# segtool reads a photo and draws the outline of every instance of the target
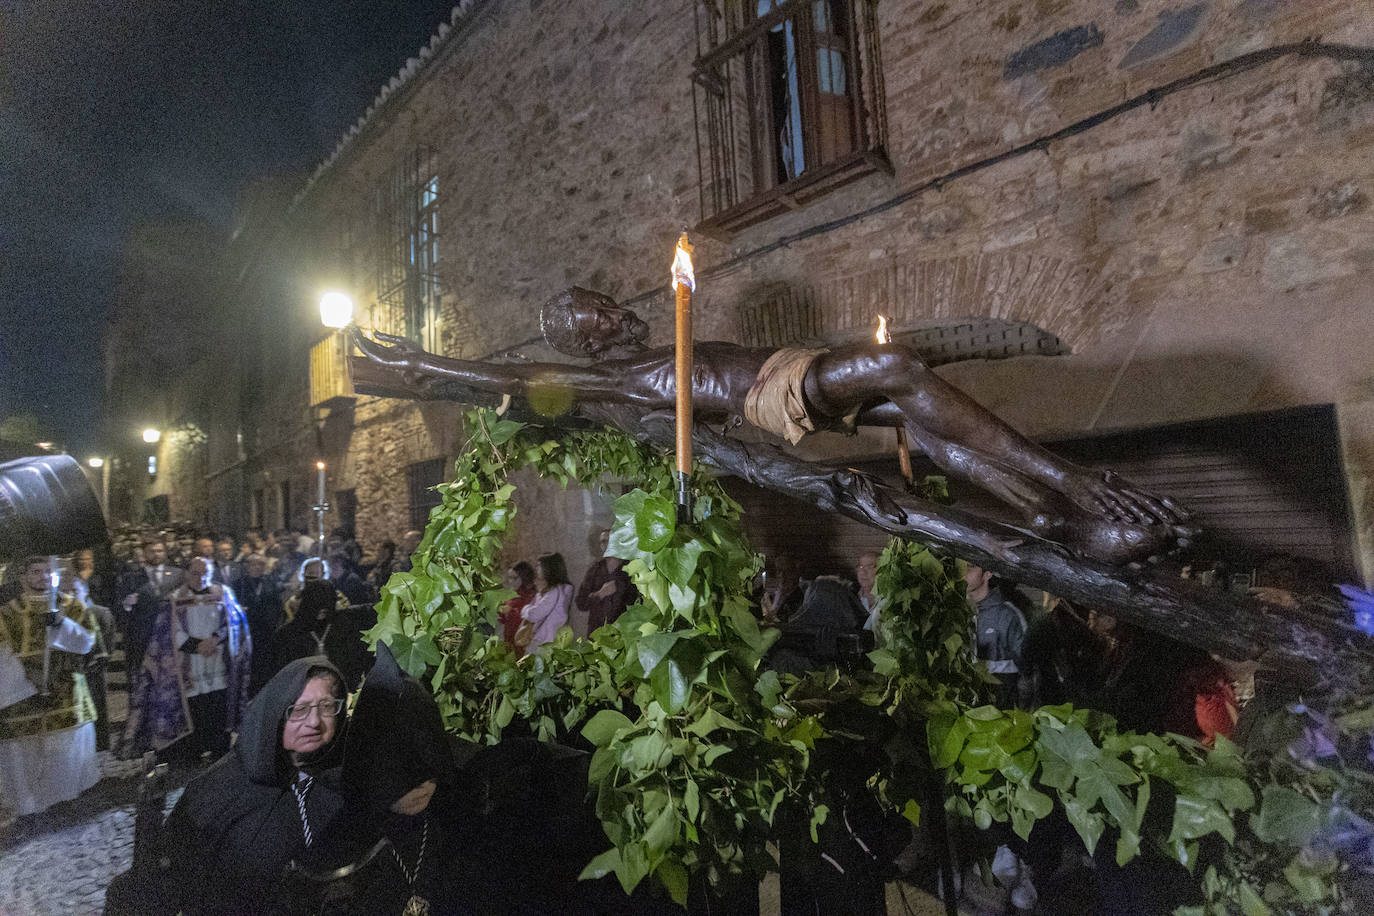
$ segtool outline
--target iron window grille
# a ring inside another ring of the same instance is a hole
[[[437,349],[440,290],[438,273],[439,251],[439,187],[436,157],[433,150],[420,146],[406,156],[377,186],[374,207],[376,234],[378,308],[377,325],[408,338],[428,349]]]
[[[877,170],[892,172],[885,155],[886,118],[875,0],[702,0],[696,11],[698,54],[692,74],[703,231],[727,233],[798,207],[829,190]]]
[[[406,465],[406,471],[409,500],[409,524],[411,528],[423,531],[427,525],[430,511],[442,503],[442,496],[435,487],[445,482],[446,458],[438,457]]]

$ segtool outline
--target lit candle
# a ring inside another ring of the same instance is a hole
[[[316,461],[318,487],[317,504],[322,507],[324,506],[326,499],[325,495],[326,491],[326,475],[325,473],[326,465],[324,461]]]
[[[901,425],[895,429],[896,436],[897,452],[900,471],[908,486],[913,485],[913,473],[905,430]],[[878,329],[875,336],[878,343],[884,345],[891,343],[891,335],[887,328],[888,322],[885,315],[878,314]]]
[[[677,244],[672,270],[672,279],[676,301],[675,317],[676,339],[676,466],[678,478],[677,505],[679,522],[691,520],[691,503],[690,480],[692,461],[692,390],[693,356],[692,297],[695,284],[691,255],[692,247],[684,230]]]

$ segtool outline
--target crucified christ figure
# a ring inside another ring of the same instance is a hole
[[[914,351],[899,345],[858,343],[821,350],[749,348],[726,342],[697,342],[694,346],[693,405],[696,418],[711,423],[739,417],[795,443],[808,432],[865,425],[904,426],[908,436],[940,469],[984,488],[1019,511],[1031,530],[1096,560],[1116,564],[1133,562],[1161,552],[1192,532],[1185,525],[1189,513],[1168,498],[1154,495],[1112,473],[1082,468],[1034,444],[932,371]],[[629,405],[649,412],[672,411],[675,397],[674,348],[648,348],[646,322],[605,295],[574,287],[549,300],[541,311],[541,327],[547,343],[565,354],[594,360],[589,366],[555,363],[497,364],[444,357],[428,353],[403,338],[380,334],[373,341],[355,330],[355,339],[370,361],[400,371],[409,385],[421,387],[453,380],[476,390],[524,398],[535,405],[593,403]]]

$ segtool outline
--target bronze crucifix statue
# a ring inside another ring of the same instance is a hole
[[[867,425],[900,426],[941,470],[981,486],[1020,512],[1030,530],[1098,562],[1118,565],[1161,553],[1189,535],[1188,512],[1166,497],[1154,495],[1114,474],[1080,467],[1031,442],[932,371],[913,350],[901,346],[858,343],[826,349],[751,348],[725,342],[696,342],[692,400],[697,420],[712,422],[739,417],[795,443],[810,431]],[[380,333],[374,341],[355,331],[355,340],[371,362],[399,372],[413,391],[454,381],[472,390],[513,396],[539,403],[625,405],[649,414],[673,410],[675,393],[673,348],[646,346],[648,325],[605,295],[574,287],[546,302],[541,313],[542,332],[549,344],[563,353],[594,360],[589,366],[555,363],[498,364],[449,358],[428,353],[405,339]]]

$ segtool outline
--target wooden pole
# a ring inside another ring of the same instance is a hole
[[[692,467],[692,431],[693,401],[692,394],[693,352],[692,296],[694,289],[694,276],[691,258],[692,247],[684,230],[678,242],[673,267],[673,283],[675,291],[676,423],[677,516],[680,523],[690,522],[692,515],[690,480]]]

